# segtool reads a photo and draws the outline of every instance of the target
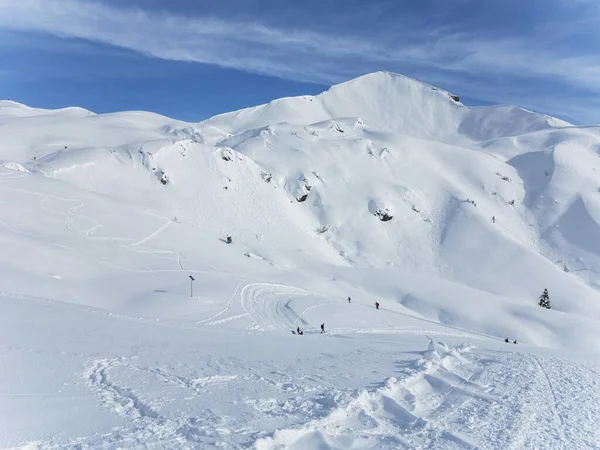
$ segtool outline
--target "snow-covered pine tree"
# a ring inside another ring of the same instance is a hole
[[[550,309],[551,309],[551,304],[549,296],[548,291],[549,290],[545,289],[544,290],[541,296],[540,296],[538,305],[545,308]]]

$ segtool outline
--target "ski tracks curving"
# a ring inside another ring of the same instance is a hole
[[[304,317],[310,310],[328,303],[327,302],[311,305],[306,308],[299,315],[294,308],[294,303],[298,298],[318,295],[305,289],[268,283],[253,283],[245,286],[240,293],[242,308],[254,323],[254,328],[264,331],[283,331],[288,332],[299,326],[303,327],[307,325]]]
[[[298,326],[305,327],[307,323],[304,318],[313,309],[330,304],[332,301],[323,301],[305,306],[300,305],[300,299],[311,296],[325,298],[324,296],[315,293],[301,288],[265,282],[259,282],[253,283],[241,282],[237,287],[227,303],[224,309],[210,317],[196,323],[211,326],[223,324],[241,319],[250,319],[252,323],[251,328],[255,330],[267,331],[288,332]],[[240,309],[236,307],[238,299]]]

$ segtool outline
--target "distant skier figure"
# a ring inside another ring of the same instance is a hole
[[[298,326],[296,331],[299,335],[301,332],[301,330],[299,326]]]
[[[348,296],[348,303],[351,303],[351,298],[352,297]]]
[[[518,344],[517,340],[515,339],[513,342],[513,344]]]
[[[232,244],[232,239],[231,235],[228,234],[226,237],[226,243],[230,244],[231,242]]]
[[[377,302],[375,302],[375,306],[378,311],[379,309],[379,303]]]
[[[323,322],[321,325],[321,334],[325,333],[325,329],[324,324]]]
[[[509,343],[510,342],[508,338],[505,338],[504,342],[507,343]]]
[[[495,223],[496,221],[496,219],[494,215],[492,218],[492,222]]]

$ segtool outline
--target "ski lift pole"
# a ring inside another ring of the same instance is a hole
[[[195,278],[193,276],[189,275],[190,281],[190,297],[193,297],[193,283],[195,280]]]

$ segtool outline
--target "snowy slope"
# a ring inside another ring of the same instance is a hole
[[[442,90],[399,75],[378,72],[333,87],[319,96],[288,98],[192,124],[141,111],[98,115],[78,108],[50,111],[0,100],[0,286],[2,365],[11,369],[0,374],[0,446],[66,447],[247,448],[595,448],[600,436],[593,426],[599,404],[595,396],[575,405],[582,392],[596,392],[600,342],[600,127],[580,127],[511,106],[467,108]],[[546,432],[535,427],[541,402],[552,415]],[[552,310],[536,306],[544,287],[550,291]],[[505,335],[522,343],[517,346],[501,342]],[[302,338],[291,333],[298,325],[307,332]],[[327,334],[319,336],[319,325],[325,322]]]

